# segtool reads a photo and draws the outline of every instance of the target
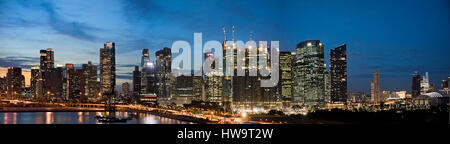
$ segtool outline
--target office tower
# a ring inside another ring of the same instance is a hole
[[[115,52],[115,43],[113,42],[107,42],[104,44],[104,48],[100,48],[100,92],[104,98],[108,98],[116,96],[115,95],[115,89],[116,72]]]
[[[429,92],[430,90],[430,86],[429,81],[428,72],[426,72],[422,79],[420,84],[421,88],[420,93],[422,95]]]
[[[46,100],[59,101],[63,99],[63,86],[64,76],[63,78],[64,73],[64,69],[63,67],[60,67],[56,68],[48,69],[46,72],[42,73],[42,77],[44,78],[43,85],[43,95]]]
[[[8,67],[6,78],[7,78],[7,97],[10,99],[19,99],[22,97],[24,88],[23,85],[24,77],[22,74],[22,69],[17,67]]]
[[[164,105],[168,104],[164,102],[169,102],[171,99],[171,82],[170,84],[171,78],[171,59],[172,61],[171,54],[171,49],[166,47],[161,50],[160,50],[155,53],[156,57],[156,91],[155,91],[157,96],[158,102],[159,103],[163,105]]]
[[[97,102],[101,99],[99,96],[99,87],[97,84],[97,66],[92,64],[92,62],[88,60],[88,64],[83,64],[82,67],[84,79],[85,84],[84,85],[84,95],[86,98],[88,102]]]
[[[380,83],[379,72],[378,70],[375,70],[374,74],[374,78],[371,84],[371,98],[372,102],[373,102],[377,103],[382,102],[380,87]]]
[[[441,83],[441,89],[439,90],[440,92],[448,95],[449,93],[450,95],[450,85],[449,87],[450,83],[450,78],[449,76],[447,80],[442,80]]]
[[[130,94],[129,88],[130,86],[131,85],[127,82],[126,82],[122,84],[122,95],[124,99],[128,99]]]
[[[191,102],[194,98],[194,88],[193,79],[193,75],[181,75],[177,77],[176,76],[175,84],[173,88],[173,93],[175,97],[176,101],[175,102],[177,105],[190,104]]]
[[[6,80],[7,82],[7,78],[5,77],[0,77],[0,96],[6,96],[7,87]]]
[[[71,100],[69,99],[73,98],[72,93],[73,88],[74,84],[72,78],[74,74],[75,68],[73,64],[65,64],[63,76],[63,98],[67,100]]]
[[[155,92],[156,87],[155,86],[156,82],[155,73],[155,64],[150,59],[148,49],[144,49],[142,52],[141,65],[142,70],[141,73],[141,93],[144,94],[154,94]]]
[[[449,86],[450,76],[449,79],[445,80],[442,80],[441,83],[441,89],[448,88],[449,88]]]
[[[279,71],[281,81],[280,82],[282,99],[285,101],[289,102],[292,101],[293,91],[293,78],[294,80],[293,71],[293,65],[294,55],[292,55],[292,52],[285,51],[287,52],[280,52],[280,73]]]
[[[346,45],[344,44],[330,50],[330,66],[331,86],[331,100],[334,102],[345,102],[347,98],[347,64],[346,49]]]
[[[37,89],[37,85],[40,79],[40,77],[41,73],[38,65],[36,66],[31,67],[31,71],[30,86],[30,94],[32,99],[36,99],[37,97],[38,92],[43,92],[38,90]]]
[[[63,89],[65,92],[65,99],[66,99],[73,102],[84,102],[88,99],[85,96],[85,89],[86,81],[83,70],[75,70],[75,68],[73,64],[66,64],[64,68],[64,76],[65,82],[63,85]]]
[[[324,87],[324,75],[326,70],[324,60],[324,48],[322,43],[318,40],[308,40],[302,42],[297,45],[295,63],[294,91],[294,101],[297,102],[302,102],[302,101],[306,104],[315,104],[324,102],[325,98]]]
[[[84,102],[87,100],[84,94],[85,84],[85,80],[83,70],[76,70],[69,72],[70,81],[68,81],[68,85],[70,88],[68,92],[69,92],[69,100],[76,102]]]
[[[413,75],[412,80],[412,87],[411,91],[412,93],[412,97],[415,98],[420,95],[421,85],[421,77],[419,73],[417,72],[416,71]]]
[[[204,56],[205,60],[209,58],[212,58],[213,61],[211,63],[211,71],[209,72],[204,72],[205,79],[206,97],[206,101],[208,102],[212,102],[217,103],[221,105],[223,101],[223,96],[222,98],[223,90],[223,84],[222,80],[223,78],[220,74],[220,69],[217,71],[213,69],[216,69],[216,61],[218,61],[218,57],[217,59],[212,52],[205,52]]]
[[[139,70],[139,66],[135,66],[135,70],[133,72],[133,101],[137,102],[139,101],[139,97],[141,92],[141,72]]]
[[[50,48],[49,48],[45,50],[40,50],[40,66],[41,72],[45,72],[49,69],[55,68],[54,67],[54,51]]]
[[[324,75],[324,79],[325,93],[324,91],[325,95],[325,99],[324,97],[325,102],[331,102],[331,76],[330,72],[326,71]],[[344,101],[340,101],[340,102],[344,102],[347,100],[342,100]]]
[[[203,77],[201,76],[196,76],[194,73],[193,80],[193,100],[198,100],[196,101],[205,100],[203,99],[204,95],[204,84],[205,86],[203,79]]]

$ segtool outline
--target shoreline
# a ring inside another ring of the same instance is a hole
[[[104,112],[104,109],[98,108],[87,108],[67,107],[36,107],[32,108],[28,107],[0,107],[0,113],[13,112]],[[116,111],[125,112],[131,112],[148,113],[157,116],[173,119],[182,121],[191,122],[197,124],[206,124],[212,121],[188,116],[181,115],[177,115],[166,113],[156,111],[136,110],[130,109],[126,109],[128,110],[118,110]]]

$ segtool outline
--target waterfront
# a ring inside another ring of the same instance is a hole
[[[100,112],[0,112],[0,124],[103,124],[98,122],[95,116],[103,114]],[[138,113],[135,118],[131,119],[124,123],[116,123],[119,124],[191,124],[191,122],[183,121],[154,115],[146,113]],[[117,112],[117,115],[123,117],[128,117],[129,112]]]

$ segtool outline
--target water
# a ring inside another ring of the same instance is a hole
[[[103,115],[106,113],[96,112],[0,112],[0,124],[103,124],[99,122],[95,117],[97,115]],[[191,124],[191,122],[182,121],[153,115],[145,113],[139,113],[137,117],[127,121],[126,123],[116,123],[119,124]],[[118,112],[115,114],[119,117],[128,117],[129,112]]]

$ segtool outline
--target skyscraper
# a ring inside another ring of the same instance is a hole
[[[164,102],[169,102],[171,99],[171,82],[170,84],[171,77],[170,79],[171,73],[171,63],[172,57],[170,48],[165,47],[161,50],[160,50],[155,53],[156,57],[156,94],[158,98],[158,103],[159,103],[163,105],[168,104]]]
[[[223,83],[222,81],[223,77],[219,75],[220,71],[221,70],[217,71],[213,70],[216,69],[216,61],[218,61],[218,57],[217,59],[212,52],[206,52],[204,55],[205,60],[210,58],[213,60],[211,64],[211,71],[209,72],[204,72],[205,78],[206,97],[206,101],[210,102],[214,102],[220,104],[222,104],[223,100],[222,93],[223,95]]]
[[[321,103],[325,101],[325,94],[324,75],[326,70],[324,60],[324,48],[322,43],[318,40],[309,40],[301,42],[297,45],[295,62],[294,83],[294,102],[304,102],[307,104],[314,104]]]
[[[384,101],[381,97],[382,97],[380,89],[380,84],[379,71],[377,70],[375,70],[374,74],[374,78],[371,84],[371,98],[372,102],[378,103]]]
[[[63,67],[60,67],[56,68],[49,69],[45,72],[41,73],[44,80],[43,83],[43,90],[44,88],[43,95],[46,100],[58,101],[63,99],[63,83],[64,79],[63,75],[64,73],[64,69]]]
[[[6,85],[7,78],[5,77],[0,77],[0,96],[2,96],[6,95],[7,87],[7,83]]]
[[[42,92],[42,90],[38,90],[38,85],[37,87],[39,80],[40,82],[40,77],[41,73],[38,64],[37,66],[33,66],[31,69],[30,87],[31,98],[34,99],[36,99],[38,94],[38,92]]]
[[[344,44],[330,50],[330,66],[331,86],[331,100],[335,102],[345,102],[347,98],[347,64],[346,49],[346,45]]]
[[[89,61],[88,64],[83,64],[82,67],[84,79],[85,84],[83,85],[85,86],[84,91],[84,95],[89,102],[97,102],[101,99],[99,96],[99,87],[97,83],[97,66],[93,65],[91,61]]]
[[[115,43],[113,42],[107,42],[104,44],[104,48],[100,48],[100,91],[102,95],[108,97],[108,98],[116,96],[115,95],[116,90],[115,92],[116,69],[115,54]]]
[[[45,72],[49,69],[55,68],[54,67],[54,54],[53,49],[49,48],[45,50],[40,50],[40,66],[41,72]]]
[[[293,91],[293,78],[294,80],[293,71],[293,64],[294,56],[296,56],[291,53],[293,52],[280,52],[280,72],[279,72],[281,80],[280,82],[282,99],[285,101],[292,101]]]
[[[421,82],[421,77],[419,73],[417,72],[415,72],[412,78],[412,87],[411,91],[412,93],[412,97],[415,98],[420,95],[421,85],[420,86]]]
[[[421,88],[420,93],[422,95],[429,92],[430,91],[430,87],[429,80],[428,72],[426,72],[422,79],[420,84]]]
[[[144,94],[154,94],[155,92],[156,87],[155,86],[156,82],[155,73],[155,66],[154,62],[151,61],[150,58],[149,54],[148,49],[144,49],[142,52],[141,65],[142,70],[141,73],[141,93]]]
[[[133,101],[138,102],[139,102],[141,90],[141,72],[139,70],[139,66],[135,66],[135,70],[133,72]]]
[[[122,95],[124,99],[128,99],[130,94],[129,88],[130,86],[131,85],[127,82],[126,82],[122,84]]]
[[[24,80],[24,76],[22,74],[22,69],[17,67],[9,67],[8,69],[6,79],[7,77],[7,97],[10,99],[20,99],[23,95],[24,86],[23,84]]]

